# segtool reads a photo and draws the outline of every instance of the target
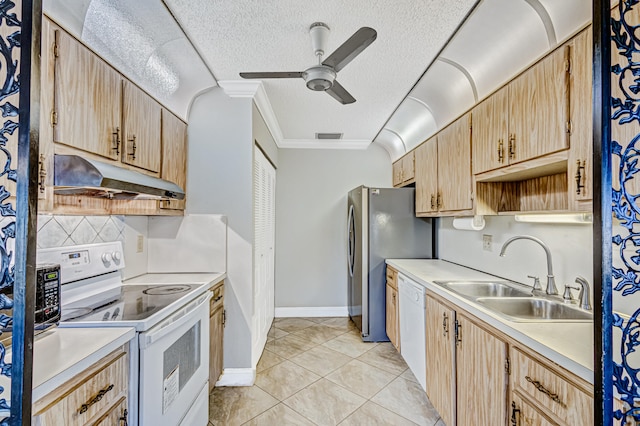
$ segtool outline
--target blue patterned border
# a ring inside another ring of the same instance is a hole
[[[612,267],[613,289],[624,297],[628,297],[640,291],[640,206],[638,202],[640,195],[633,192],[634,177],[639,173],[640,148],[636,146],[640,137],[640,133],[630,140],[612,141],[612,156],[620,161],[618,171],[619,187],[612,187],[612,210],[614,217],[620,222],[619,233],[612,236],[615,257],[621,262],[621,268]],[[621,0],[618,6],[620,20],[611,19],[611,29],[612,51],[618,54],[612,60],[611,73],[625,99],[612,97],[612,126],[621,126],[640,123],[640,41],[638,37],[640,25],[634,25],[628,21],[630,14],[640,2],[640,0]],[[613,327],[619,329],[622,334],[620,349],[620,363],[613,361],[613,384],[629,411],[615,410],[612,416],[624,425],[631,421],[640,421],[640,408],[635,408],[635,400],[640,398],[640,370],[632,360],[640,343],[640,308],[626,321],[618,314],[613,313]]]
[[[0,151],[3,157],[0,161],[4,166],[0,172],[0,216],[12,219],[0,229],[0,291],[5,291],[13,286],[14,282],[15,262],[13,249],[16,233],[16,212],[10,200],[11,194],[8,185],[8,181],[17,182],[16,162],[11,154],[17,152],[18,107],[14,104],[20,89],[19,80],[19,66],[18,61],[20,46],[21,23],[14,11],[16,4],[10,0],[0,0],[0,28],[3,34],[11,33],[5,37],[0,37],[0,73],[4,78],[0,92],[0,108],[4,120],[0,129]],[[5,361],[6,349],[0,342],[0,374],[11,377],[11,364]],[[4,417],[0,425],[9,425],[10,407],[5,397],[0,399],[0,416]],[[4,294],[0,294],[0,310],[13,308],[13,301]],[[0,327],[5,327],[11,324],[13,318],[4,314],[0,314]],[[15,27],[15,31],[9,30],[5,27]],[[0,395],[5,391],[0,387]]]

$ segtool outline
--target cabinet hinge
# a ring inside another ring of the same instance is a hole
[[[571,69],[571,59],[566,59],[565,62],[565,71],[570,74],[572,70]]]
[[[56,43],[54,43],[53,48],[53,53],[55,58],[59,57],[59,45]]]
[[[223,327],[226,327],[226,310],[227,309],[223,310],[222,315],[222,323]]]
[[[53,126],[57,125],[57,112],[54,110],[51,111],[50,123],[51,121],[51,126]]]
[[[462,343],[462,339],[461,326],[460,322],[456,319],[454,323],[455,325],[454,329],[455,329],[454,335],[455,345],[457,346]]]
[[[39,171],[38,184],[40,194],[45,192],[45,185],[47,173],[45,167],[45,156],[42,154],[40,154],[39,159]]]
[[[565,124],[566,129],[566,133],[571,134],[572,132],[572,122],[571,120],[567,120]]]
[[[511,371],[510,370],[510,359],[507,357],[505,360],[505,373],[508,375],[510,375]]]

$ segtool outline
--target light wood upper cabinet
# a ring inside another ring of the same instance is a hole
[[[471,210],[473,206],[472,193],[471,154],[471,123],[470,114],[466,114],[444,129],[439,134],[425,142],[415,150],[416,160],[416,216],[430,216]]]
[[[473,208],[472,195],[471,152],[471,119],[470,114],[465,114],[441,132],[438,136],[438,198],[440,198],[439,211],[454,211],[469,210]]]
[[[556,50],[515,79],[509,85],[509,130],[510,136],[507,145],[507,152],[510,164],[520,162],[569,148],[569,135],[567,129],[569,117],[569,47],[566,45]]]
[[[507,344],[496,336],[480,327],[463,315],[457,312],[458,339],[456,343],[457,413],[457,425],[484,425],[488,426],[505,424],[506,420],[507,382],[507,374],[505,369],[507,357]]]
[[[415,174],[415,163],[414,152],[412,151],[393,163],[393,187],[401,187],[409,184],[414,182]]]
[[[455,311],[441,303],[427,294],[425,306],[426,316],[426,392],[429,399],[440,415],[446,425],[455,425],[455,374],[454,351],[454,341]]]
[[[187,124],[165,109],[162,109],[162,155],[161,178],[173,182],[179,186],[186,191],[187,148]],[[168,200],[160,202],[160,208],[167,209],[180,209],[184,210],[186,204],[185,200]]]
[[[122,162],[128,164],[154,172],[159,172],[161,163],[161,105],[132,83],[124,80],[123,101],[123,126],[122,135],[123,141]]]
[[[501,89],[479,104],[472,110],[473,124],[473,153],[473,174],[476,174],[499,168],[509,164],[508,151],[509,132],[508,125],[508,86]]]
[[[118,131],[121,124],[122,78],[114,69],[70,35],[59,29],[54,29],[55,76],[54,83],[54,108],[52,120],[55,124],[53,134],[54,142],[63,144],[104,157],[114,160],[119,160],[121,149],[118,143]]]
[[[592,200],[593,188],[593,168],[592,155],[593,149],[592,126],[592,30],[590,26],[575,38],[571,45],[571,55],[572,59],[571,66],[571,148],[568,163],[568,175],[570,208],[577,210],[591,210],[591,203],[584,203]],[[612,125],[612,139],[615,140],[619,130],[619,126]],[[612,85],[612,93],[619,91],[619,87]]]
[[[416,214],[437,212],[438,208],[437,204],[438,186],[438,143],[437,138],[435,136],[422,144],[415,150],[416,181],[415,198]]]

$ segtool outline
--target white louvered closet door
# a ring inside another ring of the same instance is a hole
[[[260,150],[256,147],[254,153],[254,285],[254,347],[260,354],[266,340],[269,329],[274,318],[275,290],[275,259],[274,255],[275,235],[275,196],[276,174],[275,169]]]

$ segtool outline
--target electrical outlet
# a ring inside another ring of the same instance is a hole
[[[142,253],[144,249],[144,236],[141,234],[140,233],[137,237],[137,253]]]
[[[484,234],[483,237],[483,250],[491,252],[492,250],[492,235],[486,234]]]

